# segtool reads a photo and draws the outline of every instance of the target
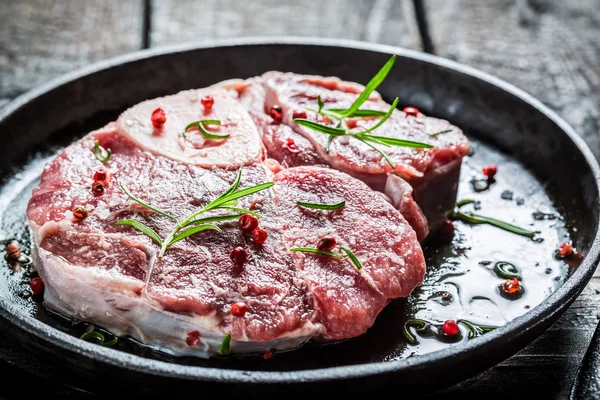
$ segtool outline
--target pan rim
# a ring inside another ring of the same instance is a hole
[[[540,304],[522,316],[483,336],[463,344],[413,358],[373,363],[290,371],[258,371],[182,365],[142,357],[78,340],[67,334],[57,330],[32,317],[10,310],[15,307],[0,297],[0,317],[43,341],[69,352],[74,352],[99,362],[141,373],[197,381],[203,381],[259,384],[264,383],[286,383],[319,382],[343,379],[363,378],[386,373],[394,373],[409,369],[419,369],[450,360],[454,363],[471,358],[484,347],[492,348],[507,344],[563,310],[580,294],[591,278],[600,259],[600,221],[596,221],[595,232],[589,251],[578,268],[565,283]],[[190,44],[162,47],[137,51],[98,62],[58,77],[21,95],[5,105],[0,112],[0,123],[16,112],[27,103],[61,86],[77,80],[87,75],[129,63],[155,57],[213,48],[272,45],[277,46],[303,45],[344,48],[351,50],[365,50],[409,58],[467,75],[492,85],[530,105],[559,127],[575,145],[593,174],[596,189],[600,188],[600,167],[590,148],[568,123],[549,108],[526,92],[503,80],[469,66],[436,56],[408,49],[393,46],[342,39],[327,39],[312,37],[246,37],[234,39],[222,39]]]

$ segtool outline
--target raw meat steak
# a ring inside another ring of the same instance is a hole
[[[178,135],[189,120],[201,118],[202,109],[184,93],[135,106],[114,122],[71,145],[45,167],[42,178],[29,203],[27,214],[34,238],[36,266],[45,283],[44,305],[65,315],[95,323],[121,335],[128,335],[150,346],[177,355],[209,356],[217,354],[224,337],[230,333],[232,354],[293,349],[310,339],[339,340],[363,334],[390,299],[408,295],[424,278],[425,263],[416,235],[399,211],[363,183],[345,174],[328,168],[302,167],[285,169],[275,175],[261,162],[262,150],[256,128],[235,102],[221,108],[230,98],[211,89],[215,99],[215,116],[230,123],[230,138],[205,147],[201,141],[197,153],[190,151]],[[258,245],[238,227],[237,220],[217,223],[223,232],[203,231],[171,245],[162,259],[158,257],[159,246],[148,236],[129,226],[115,226],[116,222],[129,218],[145,224],[165,239],[175,222],[129,199],[119,187],[119,181],[140,199],[181,219],[215,199],[233,183],[238,168],[242,168],[241,188],[273,180],[275,186],[239,200],[239,206],[261,213],[260,226],[269,233],[265,245]],[[353,251],[363,266],[359,270],[347,259],[290,251],[292,247],[314,247],[322,236],[330,236]],[[167,120],[162,133],[147,132],[149,115],[158,105],[166,110]],[[346,199],[345,208],[329,211],[301,208],[296,201],[327,203]],[[107,176],[103,192],[92,192],[93,175],[100,168],[106,168]],[[248,252],[248,261],[241,267],[231,262],[230,251],[241,246]],[[94,158],[94,141],[113,152],[106,165]],[[234,316],[229,309],[234,302],[246,302],[249,310],[242,316]],[[73,209],[83,206],[89,212],[85,219],[75,218]],[[231,115],[240,116],[234,124]],[[198,338],[189,342],[188,335]]]
[[[416,286],[421,283],[425,273],[423,254],[415,234],[401,214],[363,183],[335,170],[310,167],[298,167],[281,171],[275,177],[275,202],[277,211],[281,218],[286,221],[283,235],[288,247],[312,247],[322,237],[334,237],[342,244],[348,246],[361,261],[363,268],[359,270],[345,259],[335,259],[295,252],[293,256],[295,263],[308,287],[325,330],[324,338],[341,339],[361,334],[372,324],[376,316],[390,299],[408,296]],[[346,198],[346,206],[340,211],[326,212],[298,207],[296,201],[333,204]]]

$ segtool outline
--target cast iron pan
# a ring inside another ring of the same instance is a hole
[[[446,119],[520,161],[538,180],[555,187],[553,200],[564,207],[563,215],[568,225],[578,229],[571,233],[576,246],[586,256],[568,280],[544,302],[505,326],[461,345],[425,355],[390,362],[361,342],[361,348],[349,344],[344,351],[355,352],[353,363],[343,365],[327,350],[298,350],[292,365],[269,364],[266,368],[263,361],[204,362],[192,365],[161,361],[102,347],[76,339],[28,315],[10,297],[0,293],[0,323],[3,333],[12,335],[32,353],[45,356],[55,372],[54,377],[73,385],[103,392],[150,394],[194,391],[199,394],[216,389],[223,393],[259,393],[281,390],[296,394],[302,391],[330,389],[341,391],[372,390],[382,384],[393,385],[404,392],[430,390],[457,382],[508,358],[547,329],[580,293],[592,276],[599,259],[600,237],[598,232],[600,171],[596,160],[581,138],[558,116],[532,97],[499,79],[447,60],[395,47],[336,40],[259,38],[221,41],[200,45],[143,51],[96,64],[65,76],[15,99],[0,115],[0,179],[6,180],[13,170],[25,165],[39,149],[86,133],[116,118],[121,111],[140,101],[190,88],[203,87],[225,79],[255,76],[269,70],[339,76],[351,81],[367,82],[392,53],[398,55],[397,63],[380,90],[386,100],[398,96],[404,104],[415,105],[426,114]],[[377,329],[385,336],[386,330],[381,326]]]

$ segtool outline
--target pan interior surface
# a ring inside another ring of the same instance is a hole
[[[540,232],[532,239],[512,236],[491,226],[470,226],[457,222],[453,243],[426,243],[428,275],[425,284],[408,299],[393,301],[381,314],[373,327],[363,336],[332,345],[307,345],[296,351],[279,354],[267,361],[259,357],[202,360],[170,357],[123,339],[118,348],[136,356],[174,364],[209,368],[185,370],[190,376],[210,369],[288,372],[336,367],[373,366],[373,373],[381,361],[393,368],[450,359],[463,363],[466,356],[490,351],[490,361],[507,357],[510,353],[498,354],[493,342],[517,340],[526,325],[540,333],[581,290],[591,276],[598,255],[597,222],[599,218],[597,166],[581,142],[566,134],[564,122],[557,122],[531,100],[439,60],[388,47],[359,45],[324,47],[320,44],[269,44],[229,45],[143,55],[106,69],[93,70],[32,95],[0,118],[0,148],[12,150],[0,161],[0,238],[3,244],[15,239],[27,247],[31,243],[23,211],[44,164],[66,145],[115,118],[123,109],[140,101],[194,87],[202,87],[225,79],[251,77],[272,69],[333,76],[365,83],[392,52],[399,54],[397,64],[380,90],[386,100],[398,96],[402,106],[414,105],[427,115],[444,118],[466,131],[475,149],[463,166],[459,198],[473,198],[480,201],[480,213],[495,216],[510,215],[513,222]],[[31,269],[26,262],[16,268],[0,267],[0,306],[6,319],[54,342],[65,348],[90,350],[90,357],[118,360],[120,353],[93,347],[76,339],[87,327],[46,312],[36,298],[29,295],[26,282],[31,278]],[[503,327],[469,341],[469,330],[463,326],[464,340],[449,344],[423,337],[417,346],[407,344],[401,332],[407,319],[415,316],[439,325],[446,319],[463,318],[470,313],[475,324]],[[501,304],[495,290],[503,281],[491,269],[497,262],[512,262],[534,282],[520,300]],[[586,257],[577,268],[553,257],[558,244],[569,240]],[[483,165],[498,164],[498,179],[487,191],[474,190]],[[455,302],[446,305],[440,298],[442,291],[450,292]],[[489,284],[485,289],[477,286],[482,276]],[[148,78],[157,84],[143,85]],[[43,329],[31,317],[43,322]],[[172,367],[161,365],[163,371]]]

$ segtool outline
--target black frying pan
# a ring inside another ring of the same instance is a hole
[[[404,391],[428,390],[454,383],[483,370],[509,357],[547,329],[579,294],[593,275],[600,254],[600,236],[598,232],[600,171],[597,162],[581,138],[558,116],[532,97],[502,81],[470,68],[436,57],[389,46],[344,41],[291,39],[251,39],[220,41],[206,45],[144,51],[103,62],[65,76],[15,99],[0,115],[0,182],[11,185],[17,184],[11,172],[30,162],[37,151],[56,144],[62,145],[113,119],[125,108],[142,100],[196,87],[203,87],[228,78],[255,76],[272,69],[343,77],[347,80],[365,82],[393,53],[399,56],[396,65],[381,88],[384,98],[398,97],[406,104],[413,104],[427,114],[447,119],[519,160],[541,181],[554,187],[554,200],[564,208],[566,223],[578,229],[573,234],[575,245],[586,255],[580,265],[561,288],[540,305],[503,327],[464,344],[429,354],[396,361],[385,361],[385,352],[372,351],[361,341],[344,346],[345,351],[354,352],[353,362],[343,366],[327,348],[296,351],[292,363],[266,365],[261,361],[201,362],[191,365],[162,361],[105,348],[76,339],[30,316],[6,289],[0,295],[0,329],[13,337],[32,353],[45,355],[55,371],[54,377],[70,384],[105,392],[133,391],[152,394],[194,391],[199,394],[215,389],[228,393],[256,393],[279,390],[295,394],[305,390],[333,388],[337,391],[371,390],[384,383],[397,386]],[[7,284],[1,278],[0,288]]]

